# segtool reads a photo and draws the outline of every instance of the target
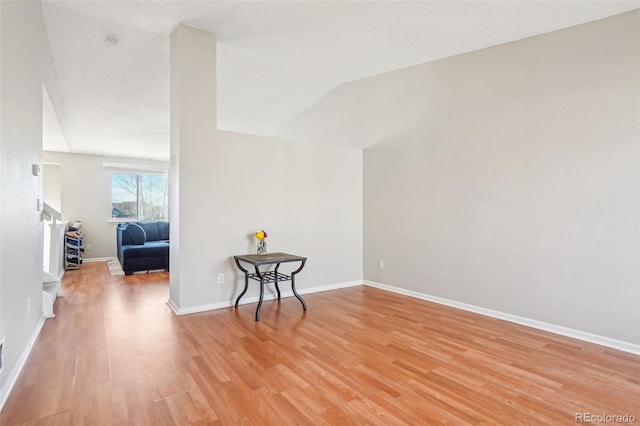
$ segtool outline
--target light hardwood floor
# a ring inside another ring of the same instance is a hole
[[[309,309],[305,315],[295,298],[264,302],[260,323],[254,321],[255,304],[178,317],[168,307],[168,273],[111,277],[105,263],[87,263],[79,270],[66,272],[63,282],[64,296],[55,303],[56,318],[47,320],[14,390],[0,416],[0,425],[177,425],[199,424],[306,425],[329,424],[337,425],[526,424],[576,424],[576,413],[619,415],[630,413],[640,422],[640,357],[364,286],[313,294],[304,296]]]

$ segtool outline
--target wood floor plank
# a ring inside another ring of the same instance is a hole
[[[49,416],[40,418],[32,422],[27,423],[26,426],[68,426],[71,422],[71,411],[65,411]]]
[[[28,423],[30,419],[34,419],[34,422],[47,418],[39,414],[35,416],[31,415],[32,412],[29,408],[31,404],[33,392],[35,385],[29,384],[29,380],[24,380],[24,384],[15,387],[6,403],[2,412],[0,412],[0,424],[15,425]]]
[[[175,368],[168,354],[166,353],[157,353],[153,352],[140,358],[140,364],[142,368],[145,379],[149,386],[152,397],[156,400],[165,398],[184,393],[189,390],[182,378]]]
[[[200,418],[208,424],[218,421],[219,419],[215,411],[198,385],[190,374],[186,374],[182,376],[184,382],[189,389],[188,395],[191,402],[194,406]]]
[[[177,317],[167,306],[169,274],[161,273],[111,277],[105,263],[95,262],[66,273],[62,283],[64,294],[55,304],[56,317],[47,320],[0,417],[0,425],[233,425],[347,424],[471,425],[540,424],[574,425],[576,413],[640,415],[640,356],[364,286],[304,295],[309,311],[303,312],[295,297],[264,303],[260,322],[254,322],[255,304]]]
[[[270,396],[264,400],[269,400],[274,408],[274,413],[279,419],[276,424],[297,425],[314,425],[322,422],[322,417],[312,410],[304,410],[305,407],[297,403],[296,399],[287,398],[281,393],[271,394]]]
[[[35,420],[42,417],[46,417],[63,411],[72,410],[72,404],[74,380],[74,376],[69,376],[62,374],[55,374],[60,372],[61,366],[52,360],[44,364],[44,369],[47,373],[42,381],[38,380],[29,399],[30,407],[29,407],[27,420]]]
[[[115,425],[150,425],[157,424],[156,409],[150,390],[146,381],[142,380],[135,383],[114,387],[112,391],[113,417]]]
[[[358,398],[349,402],[350,408],[355,412],[361,415],[365,419],[367,424],[403,425],[407,425],[407,423],[397,417],[391,412],[367,398]]]
[[[192,425],[201,424],[206,424],[211,420],[216,419],[209,419],[202,415],[196,404],[192,398],[190,393],[183,393],[155,401],[158,417],[166,418],[168,424],[188,424]]]
[[[145,380],[144,372],[140,363],[140,356],[133,354],[110,354],[109,359],[110,383],[115,387],[120,387],[139,382]]]
[[[324,405],[321,398],[316,398],[310,387],[294,387],[281,392],[282,396],[286,398],[291,404],[300,408],[304,412],[312,418],[314,424],[321,423],[324,421],[320,415],[327,410]]]
[[[77,387],[74,393],[71,414],[70,425],[111,425],[113,421],[113,400],[111,387],[110,383],[99,383],[91,386]]]

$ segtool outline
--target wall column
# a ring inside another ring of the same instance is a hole
[[[198,227],[193,225],[206,218],[202,202],[207,196],[207,183],[202,180],[207,178],[195,164],[199,163],[198,153],[204,145],[213,143],[216,133],[216,39],[214,34],[180,24],[171,36],[171,130],[170,209],[171,231],[170,268],[171,272],[169,305],[176,311],[189,303],[189,287],[198,284],[184,277],[191,272],[185,263],[195,251],[201,251],[207,236],[197,235]]]

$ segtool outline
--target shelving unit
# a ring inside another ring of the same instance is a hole
[[[82,263],[82,259],[84,250],[83,245],[83,238],[82,233],[78,230],[70,230],[65,233],[65,269],[78,269]]]

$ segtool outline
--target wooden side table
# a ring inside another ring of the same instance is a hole
[[[251,254],[234,256],[235,262],[238,267],[245,275],[245,285],[243,290],[236,300],[235,307],[237,310],[240,299],[246,294],[248,288],[249,278],[260,282],[260,294],[255,316],[255,321],[259,321],[264,294],[264,285],[267,283],[274,283],[277,293],[278,300],[282,299],[278,284],[280,282],[287,281],[291,281],[292,290],[295,296],[301,303],[303,307],[303,311],[308,311],[305,302],[297,292],[295,286],[295,275],[299,273],[303,268],[307,259],[304,257],[283,253],[269,253],[265,255]],[[300,262],[300,267],[289,275],[278,272],[281,263]],[[260,271],[260,265],[277,265],[273,271]],[[255,272],[251,272],[242,265],[242,262],[253,266]]]

